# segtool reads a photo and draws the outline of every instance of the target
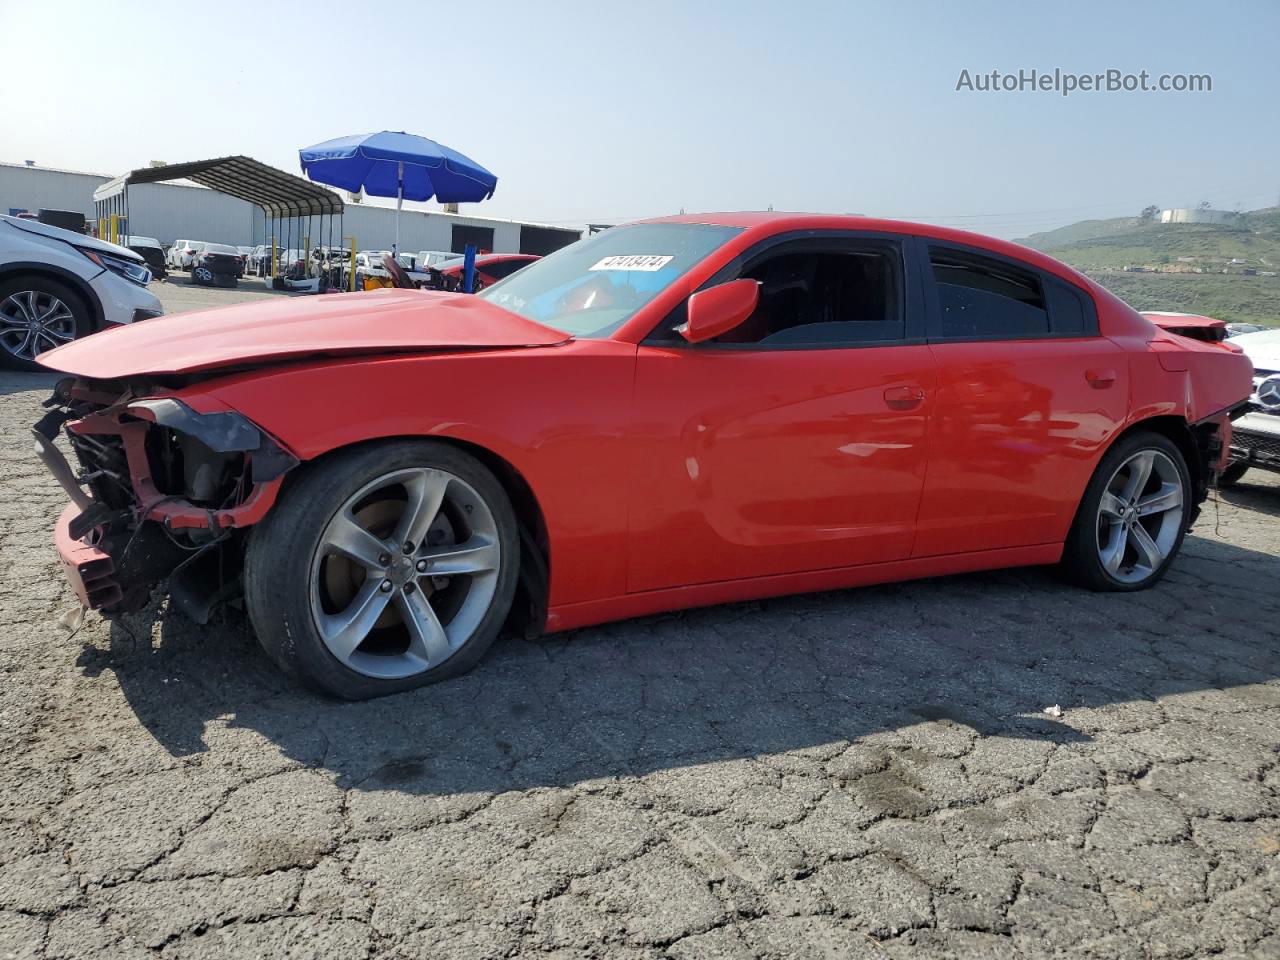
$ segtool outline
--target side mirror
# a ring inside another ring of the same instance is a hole
[[[745,321],[756,308],[759,297],[759,282],[752,279],[742,278],[696,292],[690,296],[687,302],[687,321],[676,329],[689,343],[700,343],[730,331]]]

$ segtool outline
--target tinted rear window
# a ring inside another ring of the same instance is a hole
[[[1039,279],[1032,273],[1019,270],[1001,261],[942,248],[930,247],[930,256],[938,292],[941,315],[941,337],[949,339],[1005,338],[1013,339],[1048,335],[1049,317]]]

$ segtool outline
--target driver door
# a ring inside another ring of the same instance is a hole
[[[628,592],[900,560],[910,556],[925,473],[927,420],[934,393],[935,363],[924,338],[919,290],[899,236],[843,234],[834,237],[768,243],[746,255],[737,274],[761,281],[757,311],[738,328],[713,341],[692,346],[671,332],[682,317],[671,316],[638,349],[635,393],[639,420],[630,500]]]

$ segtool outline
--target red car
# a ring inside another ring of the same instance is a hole
[[[455,675],[475,665],[501,628],[551,632],[676,608],[1007,566],[1059,564],[1075,580],[1100,591],[1150,587],[1166,571],[1229,449],[1230,418],[1251,393],[1251,364],[1231,343],[1167,332],[1070,268],[1029,249],[959,231],[865,218],[743,213],[669,218],[617,227],[565,248],[474,296],[402,290],[246,304],[121,327],[40,355],[43,365],[66,373],[38,430],[50,465],[73,498],[54,535],[71,581],[85,605],[116,611],[139,603],[168,574],[174,603],[199,619],[242,578],[245,604],[262,645],[286,671],[315,687],[348,698],[372,697]],[[64,427],[81,466],[79,481],[49,441]]]
[[[476,293],[542,258],[529,254],[483,254],[477,256],[475,260],[476,273],[474,287]],[[460,289],[465,265],[463,258],[455,260],[444,261],[435,268],[446,280]]]

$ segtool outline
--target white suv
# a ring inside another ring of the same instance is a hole
[[[1231,461],[1219,477],[1219,484],[1225,486],[1238,482],[1248,469],[1256,468],[1280,473],[1280,329],[1265,329],[1231,338],[1229,342],[1239,346],[1254,365],[1254,390],[1249,399],[1249,410],[1232,424]]]
[[[164,310],[158,299],[146,289],[152,274],[141,257],[127,248],[32,220],[0,216],[0,364],[22,370],[43,370],[33,361],[37,354],[109,326],[160,316]]]
[[[196,255],[205,247],[205,242],[182,239],[177,239],[169,249],[166,256],[168,269],[189,270],[193,268]]]

